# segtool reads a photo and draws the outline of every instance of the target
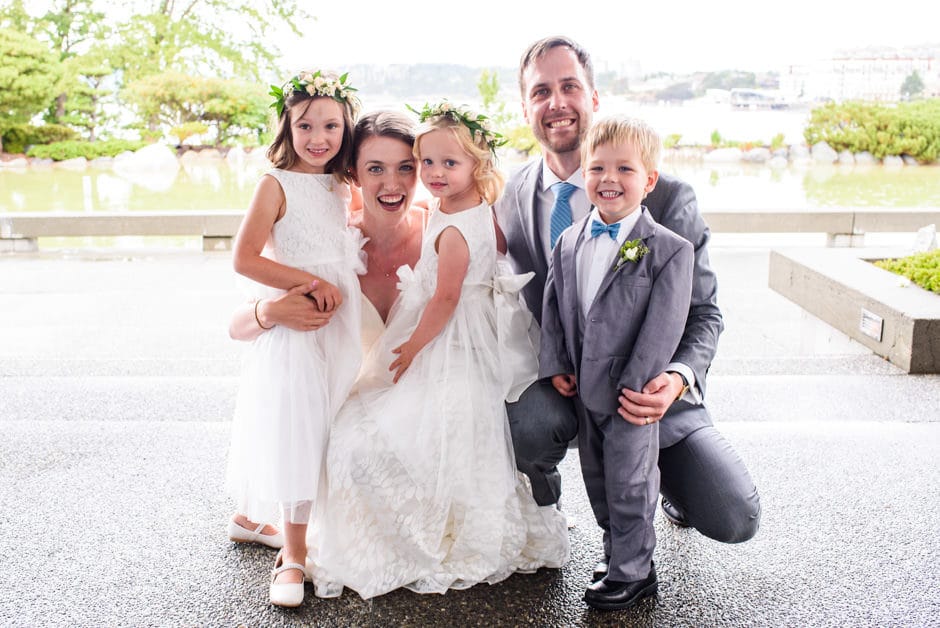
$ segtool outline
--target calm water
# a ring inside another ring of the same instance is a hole
[[[663,170],[679,176],[693,185],[703,210],[740,209],[779,209],[810,210],[819,208],[884,207],[940,207],[940,167],[909,167],[893,169],[880,167],[805,166],[774,170],[767,167],[735,164],[708,166],[684,163],[665,163]],[[0,170],[0,213],[61,211],[66,212],[242,209],[247,208],[262,167],[234,167],[220,161],[167,173],[154,173],[142,179],[131,179],[109,170],[70,171],[57,168],[29,169],[22,171]]]
[[[62,211],[70,212],[246,209],[259,176],[267,168],[255,160],[236,167],[223,160],[197,161],[187,163],[178,170],[134,175],[90,168],[79,172],[50,167],[14,171],[0,169],[0,213]],[[663,170],[678,175],[694,186],[703,210],[742,209],[777,209],[810,210],[821,208],[883,207],[940,207],[940,166],[886,168],[879,166],[837,166],[803,165],[774,170],[764,166],[745,164],[704,165],[700,163],[677,162],[664,164]],[[714,129],[727,139],[768,141],[781,132],[788,143],[800,142],[808,112],[799,110],[765,111],[734,110],[727,105],[699,102],[671,106],[641,105],[609,97],[602,99],[599,114],[626,113],[647,119],[662,135],[681,133],[684,143],[707,144]],[[504,171],[515,165],[503,162]]]

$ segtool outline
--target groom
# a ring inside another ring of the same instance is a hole
[[[638,425],[661,420],[659,463],[663,514],[676,525],[693,527],[712,539],[733,544],[751,539],[758,529],[760,510],[758,493],[741,458],[714,427],[704,403],[705,381],[724,324],[716,300],[716,277],[709,264],[706,246],[711,234],[698,209],[694,192],[687,183],[662,174],[656,187],[644,202],[655,221],[690,241],[695,249],[692,301],[684,334],[670,365],[640,390],[622,390],[620,414],[625,420]],[[518,273],[533,271],[535,276],[524,289],[524,297],[535,318],[541,325],[542,299],[551,251],[552,231],[586,216],[590,208],[580,167],[580,146],[599,104],[590,55],[575,42],[565,37],[550,37],[535,42],[523,54],[518,71],[523,113],[542,149],[543,157],[527,162],[512,175],[496,207],[498,221],[506,237],[509,256]],[[533,383],[518,402],[507,406],[518,468],[530,477],[536,501],[541,505],[556,503],[560,495],[560,477],[556,467],[577,432],[577,421],[570,400],[559,395],[547,381]],[[597,565],[595,577],[607,571],[605,560]]]

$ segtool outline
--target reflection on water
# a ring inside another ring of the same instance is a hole
[[[226,161],[219,160],[200,164],[188,164],[176,171],[157,171],[145,174],[139,172],[134,174],[89,168],[78,172],[51,167],[16,170],[0,170],[0,212],[36,212],[137,211],[243,209],[247,206],[262,170],[251,166],[232,166]]]
[[[739,209],[801,209],[871,207],[940,207],[940,168],[933,166],[890,168],[878,166],[836,166],[808,165],[777,169],[751,164],[698,164],[682,162],[665,164],[662,169],[687,181],[695,188],[701,207],[706,210]],[[258,179],[265,168],[253,165],[234,166],[222,160],[188,165],[168,175],[154,173],[142,180],[109,170],[70,171],[58,168],[34,168],[18,171],[0,169],[0,212],[42,212],[135,211],[243,209],[247,207]],[[503,163],[504,169],[509,170],[514,164]]]

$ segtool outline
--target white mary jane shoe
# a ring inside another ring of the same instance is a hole
[[[276,559],[275,566],[271,573],[271,581],[269,589],[270,604],[283,607],[297,607],[302,604],[304,597],[304,583],[310,579],[307,569],[299,563],[283,563],[282,552],[279,551]],[[275,578],[281,573],[291,569],[301,571],[304,577],[300,583],[275,583]]]
[[[262,534],[262,531],[267,524],[261,522],[254,531],[239,525],[232,517],[228,524],[228,536],[231,541],[239,543],[257,543],[275,549],[281,549],[284,544],[283,532],[279,531],[275,534],[270,535]]]

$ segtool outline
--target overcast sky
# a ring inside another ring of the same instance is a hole
[[[288,68],[315,66],[336,68],[358,63],[455,63],[473,66],[515,66],[522,51],[530,42],[547,35],[561,33],[570,36],[589,49],[598,68],[619,69],[622,64],[639,62],[643,72],[728,69],[771,70],[831,56],[836,49],[874,45],[900,46],[932,43],[940,45],[940,11],[932,1],[914,0],[836,2],[832,0],[788,0],[779,2],[727,0],[667,0],[638,2],[627,0],[571,0],[564,2],[529,0],[479,0],[426,3],[395,0],[335,0],[308,4],[316,20],[299,26],[306,35],[299,41],[292,34],[280,45]]]

